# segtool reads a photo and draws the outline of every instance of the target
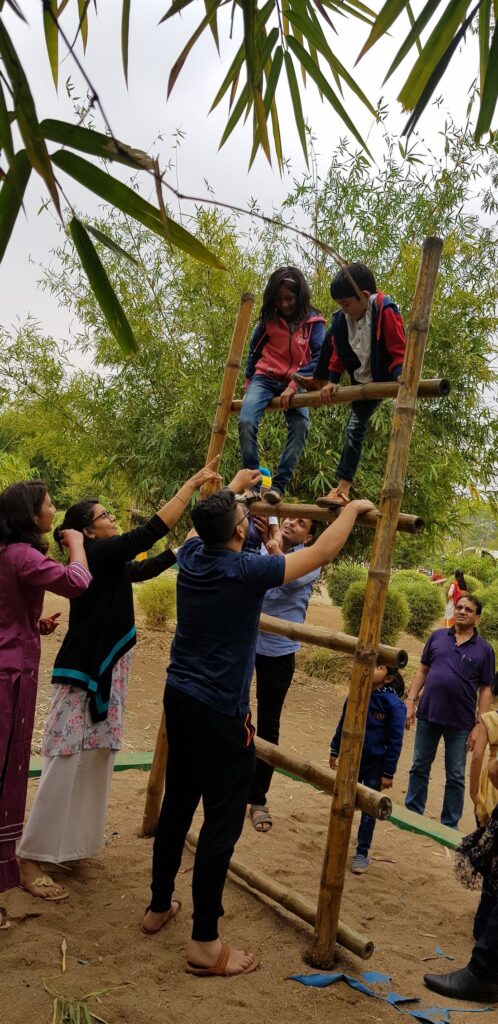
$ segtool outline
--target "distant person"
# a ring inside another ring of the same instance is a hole
[[[446,778],[441,823],[457,829],[463,810],[465,787],[465,767],[467,750],[473,750],[477,738],[480,718],[489,710],[491,699],[491,687],[495,673],[495,658],[492,646],[478,634],[477,626],[482,609],[481,603],[475,596],[462,596],[456,606],[454,627],[435,630],[429,638],[422,653],[420,665],[410,685],[407,700],[407,730],[417,721],[413,759],[405,803],[407,808],[420,814],[425,812],[430,772],[441,737],[445,744],[445,772]],[[416,703],[420,693],[421,697],[417,707]]]
[[[234,497],[259,481],[259,471],[241,470],[227,488],[199,502],[191,513],[196,533],[178,551],[177,618],[164,697],[168,745],[165,793],[154,842],[151,903],[145,914],[141,930],[154,936],[180,911],[180,901],[172,898],[187,833],[201,799],[204,817],[196,850],[192,880],[193,928],[187,951],[187,972],[201,976],[246,974],[258,966],[252,953],[225,945],[218,935],[218,923],[223,914],[222,898],[230,858],[243,826],[255,762],[249,695],[254,665],[258,622],[265,592],[309,574],[336,557],[346,541],[359,515],[373,508],[369,501],[352,502],[314,544],[284,556],[265,557],[243,551],[249,513]]]
[[[445,624],[447,628],[453,626],[455,622],[455,608],[461,596],[468,593],[468,587],[462,570],[457,569],[454,574],[454,579],[450,585],[447,595],[447,603],[445,613]]]
[[[378,291],[374,275],[366,265],[355,261],[347,265],[335,276],[330,285],[331,297],[342,307],[333,316],[326,334],[314,380],[310,382],[301,374],[294,375],[296,382],[310,390],[321,389],[322,400],[330,405],[344,372],[348,373],[352,386],[384,381],[397,381],[402,371],[406,344],[403,320],[397,306],[392,298]],[[335,475],[337,482],[330,492],[316,501],[319,506],[330,507],[346,505],[349,500],[349,494],[361,457],[363,442],[369,420],[380,403],[378,399],[353,401],[346,427],[342,451]],[[352,278],[361,294],[360,298],[352,283]]]
[[[399,671],[390,669],[384,665],[377,665],[374,674],[359,772],[358,782],[378,791],[382,791],[392,788],[393,781],[402,747],[406,720],[406,709],[402,699],[404,692],[404,681]],[[354,874],[364,874],[370,867],[369,853],[375,827],[375,819],[363,811],[358,832],[356,853],[352,861],[351,869]],[[342,733],[347,704],[346,700],[336,731],[331,742],[329,765],[336,770],[340,753]]]
[[[241,462],[245,468],[257,469],[260,463],[257,440],[260,421],[266,408],[274,397],[278,397],[287,422],[287,440],[270,487],[265,494],[266,500],[272,504],[280,502],[304,447],[309,427],[309,411],[307,407],[289,409],[289,402],[299,387],[292,379],[292,374],[298,370],[306,376],[312,377],[322,348],[325,319],[311,304],[309,287],[301,271],[293,267],[284,267],[275,271],[269,279],[265,289],[258,323],[252,335],[246,369],[245,394],[238,422]],[[251,487],[243,497],[248,502],[256,500],[260,497],[260,483]]]

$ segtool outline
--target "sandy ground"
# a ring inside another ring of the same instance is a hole
[[[306,988],[286,979],[290,974],[310,971],[303,961],[313,931],[233,881],[227,882],[222,935],[233,943],[252,947],[262,959],[259,972],[239,979],[197,979],[183,973],[183,955],[190,928],[192,854],[186,850],[177,888],[184,905],[178,919],[153,940],[143,936],[137,928],[148,899],[151,841],[138,838],[146,786],[146,774],[134,771],[114,775],[105,846],[100,858],[54,874],[71,887],[69,902],[49,905],[17,890],[2,897],[12,916],[35,913],[38,917],[17,921],[0,938],[1,1024],[49,1024],[53,1004],[43,985],[72,996],[108,989],[91,1000],[92,1011],[107,1024],[176,1024],[188,1017],[190,1023],[267,1024],[269,1016],[282,1023],[320,1024],[327,1021],[389,1024],[401,1020],[396,1009],[356,993],[342,984],[321,990]],[[430,994],[421,983],[424,970],[443,972],[452,966],[434,954],[436,944],[455,958],[455,966],[466,963],[471,946],[471,923],[478,896],[462,889],[453,876],[452,854],[427,839],[404,833],[388,823],[377,823],[372,851],[373,863],[367,876],[355,877],[348,870],[341,919],[375,940],[374,957],[365,964],[343,950],[339,952],[338,969],[358,975],[365,969],[392,975],[392,988],[401,994],[421,997],[427,1005],[444,1005],[444,1000]],[[268,835],[255,834],[247,821],[236,855],[312,901],[316,901],[328,815],[329,799],[305,785],[275,774],[270,801],[275,826]],[[345,698],[345,689],[308,676],[298,670],[283,715],[281,746],[327,765],[329,739]],[[135,649],[124,750],[152,750],[159,718],[170,634],[139,629],[139,646]],[[49,672],[63,630],[44,641],[38,716],[33,746],[35,752],[50,693]],[[341,629],[340,613],[319,597],[312,602],[308,622]],[[413,742],[408,733],[393,791],[393,800],[403,802]],[[437,817],[441,807],[444,777],[440,756],[431,779],[428,813]],[[410,673],[415,667],[422,645],[407,636],[401,639],[410,652]],[[67,972],[61,975],[61,942],[67,942]],[[473,820],[467,801],[462,830],[471,831]],[[62,601],[50,597],[45,606],[49,613],[61,607]],[[458,1021],[474,1022],[475,1016],[459,1012]],[[498,1020],[494,1011],[482,1020]],[[37,783],[30,783],[30,803]]]

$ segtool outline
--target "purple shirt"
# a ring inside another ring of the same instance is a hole
[[[471,731],[476,721],[476,706],[478,691],[481,686],[491,686],[495,672],[494,652],[490,644],[481,637],[476,630],[471,638],[458,646],[455,641],[455,628],[435,630],[428,639],[421,656],[421,663],[429,668],[416,717],[429,722],[458,729]]]
[[[15,543],[5,546],[0,544],[0,672],[18,672],[26,669],[37,671],[40,657],[40,644],[39,621],[42,611],[45,589],[66,598],[77,597],[86,590],[92,578],[88,570],[77,562],[65,566],[44,555],[28,543]]]

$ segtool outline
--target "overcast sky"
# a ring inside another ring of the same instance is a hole
[[[304,172],[305,166],[287,95],[278,96],[284,150],[291,163],[291,173],[281,178],[260,153],[250,172],[246,172],[251,144],[249,126],[236,128],[229,142],[218,153],[218,143],[228,115],[225,101],[208,117],[209,108],[235,49],[226,31],[221,33],[221,60],[210,35],[206,33],[191,53],[167,103],[166,86],[170,68],[205,11],[204,4],[193,2],[184,15],[159,26],[158,21],[169,6],[169,0],[134,0],[131,5],[129,92],[124,85],[120,48],[120,22],[121,0],[109,0],[100,6],[97,19],[91,6],[90,31],[85,67],[105,107],[114,135],[127,143],[159,155],[162,167],[172,157],[172,139],[177,128],[187,133],[178,153],[177,171],[180,191],[206,195],[206,180],[218,198],[243,206],[255,196],[266,213],[278,208],[293,180]],[[41,322],[43,332],[66,337],[70,329],[67,311],[58,309],[55,299],[35,285],[41,274],[38,264],[46,264],[60,237],[51,213],[37,213],[46,197],[42,180],[33,174],[27,191],[26,216],[20,216],[0,270],[1,324],[8,329],[30,314]],[[72,120],[74,116],[64,83],[71,77],[77,95],[84,95],[84,86],[70,55],[61,65],[58,96],[53,86],[42,34],[40,0],[24,0],[22,7],[30,22],[26,27],[12,13],[5,16],[28,73],[39,116]],[[475,70],[475,44],[473,39],[453,61],[443,81],[444,106],[439,110],[429,109],[420,127],[431,149],[441,152],[445,110],[452,112],[462,122],[467,102],[467,90]],[[382,89],[381,82],[392,56],[406,34],[407,24],[399,19],[389,44],[376,46],[354,72],[360,85],[375,105],[381,94],[391,103],[388,126],[393,133],[400,131],[405,120],[395,99],[403,75],[399,74]],[[313,83],[306,90],[305,112],[316,137],[320,171],[326,172],[332,151],[346,130],[329,106],[321,103]],[[359,22],[336,19],[339,34],[333,45],[341,61],[351,70],[368,30]],[[379,152],[379,136],[370,116],[356,99],[349,97],[346,104],[363,134],[369,133],[369,145]],[[67,185],[71,200],[87,214],[96,213],[97,201],[69,180]],[[142,184],[143,195],[150,197],[150,177]],[[104,130],[97,111],[95,127]],[[240,42],[240,25],[233,39]]]

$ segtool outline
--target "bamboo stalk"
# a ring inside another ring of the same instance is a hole
[[[151,837],[155,835],[161,807],[165,783],[168,746],[164,711],[163,711],[156,741],[155,750],[147,787],[146,797],[140,837]]]
[[[206,464],[216,456],[222,454],[226,437],[228,424],[235,387],[240,366],[250,319],[255,299],[254,295],[250,293],[244,293],[241,297],[223,377],[206,459]],[[201,489],[200,496],[205,497],[214,492],[214,485],[207,484]]]
[[[396,399],[399,391],[400,382],[378,382],[340,387],[332,397],[331,405],[346,404],[355,401],[378,399]],[[433,398],[444,397],[449,394],[451,386],[450,380],[444,379],[429,379],[420,381],[418,391],[418,398]],[[290,399],[289,408],[309,407],[314,408],[322,407],[325,403],[321,400],[320,391],[312,392],[298,393]],[[266,408],[265,412],[281,411],[280,401],[278,397],[273,399]],[[242,400],[234,400],[231,405],[230,414],[238,414],[242,405]]]
[[[328,968],[333,962],[352,820],[355,804],[356,789],[374,668],[390,574],[393,546],[403,490],[416,405],[418,387],[429,326],[430,313],[442,246],[441,239],[428,237],[424,242],[419,274],[412,307],[402,381],[396,403],[380,506],[380,516],[374,539],[356,655],[354,661],[347,708],[344,722],[335,792],[333,796],[318,904],[312,958],[313,965]]]
[[[232,857],[229,864],[230,872],[257,892],[267,897],[300,919],[313,926],[315,922],[316,912],[312,905],[308,903],[291,889],[285,887],[276,882],[269,876],[262,872],[249,867],[237,858]],[[339,925],[337,938],[341,945],[365,960],[371,957],[374,951],[374,943],[342,922]],[[198,837],[192,830],[187,837],[187,842],[196,849]]]
[[[255,741],[256,752],[258,757],[274,767],[283,769],[297,778],[310,783],[322,791],[331,795],[334,793],[336,784],[336,772],[330,769],[326,770],[306,759],[302,759],[287,753],[279,747],[256,736]],[[380,820],[386,820],[392,814],[392,802],[386,795],[357,783],[356,789],[355,804],[360,810]]]
[[[310,504],[281,502],[275,506],[263,501],[251,502],[251,513],[262,516],[276,515],[280,518],[308,518],[318,521],[331,522],[335,520],[340,513],[340,508],[329,509]],[[425,525],[423,518],[414,515],[398,513],[396,529],[401,532],[416,533],[421,533]],[[357,525],[375,529],[382,511],[372,511],[358,517]]]
[[[309,643],[321,647],[339,651],[348,654],[354,655],[358,642],[357,638],[341,632],[335,632],[322,628],[298,623],[268,615],[262,614],[259,621],[259,630],[266,633],[281,635],[296,641]],[[399,669],[404,668],[408,662],[408,654],[405,650],[392,647],[381,643],[378,650],[379,660],[385,665]]]

